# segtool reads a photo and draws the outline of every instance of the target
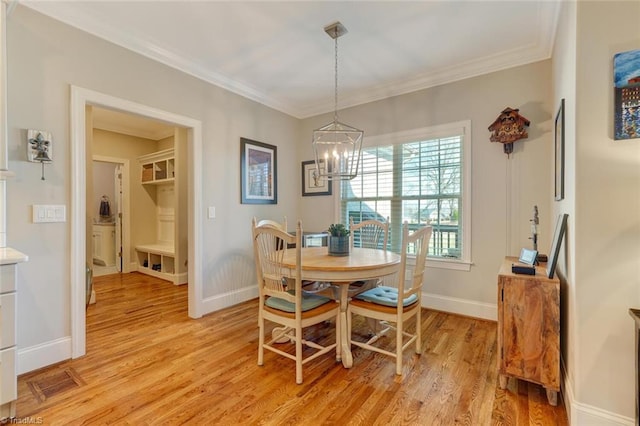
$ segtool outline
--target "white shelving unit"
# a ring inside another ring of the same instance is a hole
[[[149,244],[147,245],[138,245],[135,247],[138,258],[138,271],[146,274],[170,281],[177,285],[186,282],[187,277],[187,273],[177,274],[175,266],[175,254],[174,247],[170,245],[160,244]]]
[[[142,184],[161,184],[174,182],[175,178],[175,162],[174,151],[172,148],[139,157],[139,161],[141,162],[141,180]]]
[[[176,174],[176,158],[174,154],[174,149],[167,149],[139,157],[140,168],[140,181],[147,191],[153,194],[155,205],[155,210],[149,219],[156,221],[155,232],[155,241],[150,242],[142,241],[142,244],[135,244],[137,267],[138,272],[143,273],[172,282],[177,285],[186,283],[188,279],[188,273],[184,265],[187,257],[186,239],[179,237],[180,231],[179,220],[186,220],[186,215],[180,215],[179,200],[180,191],[177,185]]]

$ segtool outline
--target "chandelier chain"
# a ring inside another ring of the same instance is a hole
[[[337,33],[338,31],[336,26],[336,36],[334,40],[335,44],[335,63],[334,67],[335,75],[335,81],[334,102],[334,122],[337,122],[338,100],[338,38]]]

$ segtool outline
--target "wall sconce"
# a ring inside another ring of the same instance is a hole
[[[27,157],[29,162],[40,162],[42,166],[42,175],[41,180],[45,180],[44,173],[44,163],[48,163],[52,162],[52,137],[51,133],[43,131],[29,129],[27,132],[28,145],[27,143]]]

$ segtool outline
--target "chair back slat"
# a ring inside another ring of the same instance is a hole
[[[389,225],[388,222],[384,222],[372,219],[363,221],[355,224],[352,217],[350,220],[351,246],[353,248],[355,244],[356,234],[359,238],[359,243],[358,247],[366,248],[383,249],[387,249]]]

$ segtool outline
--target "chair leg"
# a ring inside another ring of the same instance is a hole
[[[398,321],[396,325],[396,375],[402,375],[402,369],[403,353],[402,349],[403,345],[403,327],[404,325],[402,321]]]
[[[421,326],[421,309],[420,307],[416,308],[418,309],[416,316],[416,351],[415,349],[416,354],[421,354],[422,352]]]
[[[301,385],[303,381],[302,364],[302,327],[297,326],[295,330],[296,336],[296,342],[295,340],[296,348],[296,383]]]
[[[264,332],[264,319],[263,319],[261,314],[260,313],[258,321],[259,331],[259,337],[258,360],[258,365],[261,366],[263,365],[264,351],[264,343],[265,339]]]

